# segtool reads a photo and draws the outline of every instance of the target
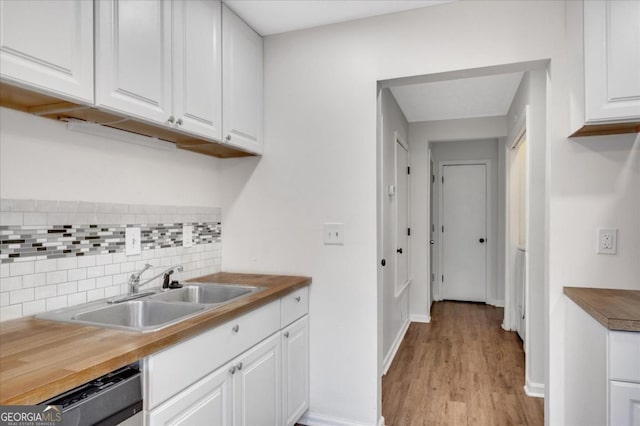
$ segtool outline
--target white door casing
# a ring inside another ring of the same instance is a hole
[[[488,188],[487,181],[489,161],[457,162],[442,162],[440,168],[443,179],[440,193],[441,201],[441,240],[440,249],[441,267],[440,294],[442,298],[452,300],[486,302],[487,298],[488,242]]]
[[[395,172],[396,190],[394,207],[395,213],[395,263],[396,267],[395,286],[395,294],[397,298],[407,287],[410,283],[409,274],[409,248],[408,239],[409,217],[409,160],[408,145],[396,132],[395,155]]]

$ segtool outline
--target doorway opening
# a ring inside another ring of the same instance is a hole
[[[381,262],[378,267],[379,295],[379,334],[382,342],[379,352],[379,371],[381,377],[388,371],[397,352],[415,337],[411,323],[431,323],[434,303],[445,300],[483,303],[495,309],[501,319],[497,330],[504,336],[520,336],[525,351],[522,389],[526,396],[544,397],[544,310],[546,174],[546,128],[547,60],[525,63],[379,81],[378,102],[378,185],[379,197],[378,232],[379,254],[388,263],[389,255],[399,247],[389,234],[397,225],[383,210],[389,196],[388,176],[392,176],[386,164],[398,158],[391,154],[396,141],[384,136],[394,130],[403,135],[407,145],[410,171],[407,253],[408,271],[407,286],[400,295],[383,290],[397,281]],[[503,108],[497,112],[489,108],[499,103]],[[470,104],[481,109],[470,113]],[[431,114],[430,118],[420,118],[420,113]],[[394,255],[394,269],[399,262]]]

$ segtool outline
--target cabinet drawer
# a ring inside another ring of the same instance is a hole
[[[220,325],[198,336],[145,358],[145,383],[147,391],[145,402],[146,409],[151,409],[197,381],[220,366],[280,329],[280,301],[278,300]]]
[[[609,422],[609,426],[640,426],[640,384],[610,381],[610,399]]]
[[[282,304],[281,327],[284,327],[291,323],[297,319],[308,313],[309,293],[308,287],[304,287],[293,292],[287,295],[282,298]]]
[[[636,332],[609,331],[609,376],[610,380],[616,380],[640,383],[640,333]]]

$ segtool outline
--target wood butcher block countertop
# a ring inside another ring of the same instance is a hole
[[[564,293],[566,295],[605,327],[612,330],[640,332],[640,290],[625,290],[569,287],[564,287]]]
[[[189,281],[240,284],[262,286],[266,289],[216,309],[185,320],[179,323],[155,332],[143,333],[46,321],[30,317],[0,323],[0,405],[32,405],[43,401],[188,338],[203,332],[215,326],[281,297],[296,289],[311,284],[310,277],[227,273],[223,272],[198,278]]]

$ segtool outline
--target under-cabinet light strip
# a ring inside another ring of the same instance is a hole
[[[175,151],[177,146],[173,143],[164,141],[157,138],[141,135],[134,133],[93,123],[75,119],[69,119],[67,123],[67,129],[71,131],[103,137],[119,141],[166,151]]]

